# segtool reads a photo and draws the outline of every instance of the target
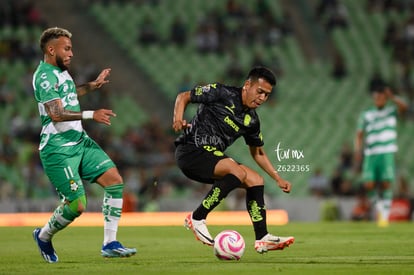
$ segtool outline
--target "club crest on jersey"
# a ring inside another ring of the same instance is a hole
[[[250,124],[251,120],[251,116],[248,114],[246,114],[244,118],[244,123],[243,121],[244,125],[244,126],[248,126]]]
[[[74,180],[70,180],[70,187],[71,191],[76,192],[79,187],[79,186]]]

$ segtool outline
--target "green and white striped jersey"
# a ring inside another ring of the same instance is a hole
[[[370,108],[362,113],[358,122],[358,130],[363,130],[365,142],[364,147],[364,155],[368,156],[387,153],[394,153],[398,151],[397,140],[397,108],[393,105],[387,105],[381,109],[374,107]]]
[[[67,110],[80,112],[80,106],[77,96],[75,83],[67,70],[63,71],[59,68],[45,62],[41,61],[36,70],[33,76],[33,80],[32,84],[34,89],[34,96],[37,102],[42,126],[39,150],[42,150],[46,145],[55,146],[69,146],[74,145],[80,142],[84,131],[82,125],[81,120],[58,122],[53,122],[46,112],[44,104],[50,101],[58,99],[62,101],[63,107]]]

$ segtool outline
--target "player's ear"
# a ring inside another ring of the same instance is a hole
[[[53,46],[52,45],[48,45],[47,48],[47,53],[52,56],[54,56],[55,52],[55,50]]]
[[[251,82],[251,81],[252,80],[249,79],[245,80],[245,82],[243,88],[243,89],[247,89],[246,90],[250,88]]]

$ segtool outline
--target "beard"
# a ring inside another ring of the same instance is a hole
[[[68,67],[65,65],[64,64],[63,59],[61,57],[57,56],[56,57],[56,63],[59,68],[63,71],[68,70]]]

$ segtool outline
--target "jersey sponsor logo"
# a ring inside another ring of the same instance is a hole
[[[63,106],[64,107],[68,105],[71,106],[75,106],[79,105],[79,100],[78,102],[77,94],[75,93],[69,93],[69,94],[62,98]]]
[[[54,70],[53,72],[54,74],[58,79],[59,86],[60,85],[64,83],[67,81],[69,81],[73,82],[73,80],[69,73],[68,72],[68,71],[59,72],[58,70]]]
[[[224,118],[224,122],[227,124],[237,132],[240,130],[240,127],[232,120],[227,116]]]
[[[47,80],[47,75],[46,73],[42,73],[40,76],[40,77],[43,81],[40,83],[40,87],[45,90],[48,91],[49,91],[51,87],[51,83]]]
[[[51,86],[49,81],[47,80],[44,81],[40,83],[40,87],[45,90],[48,91],[50,87]]]
[[[64,83],[63,86],[63,92],[66,93],[67,93],[67,92],[69,88],[68,84],[66,83]]]

